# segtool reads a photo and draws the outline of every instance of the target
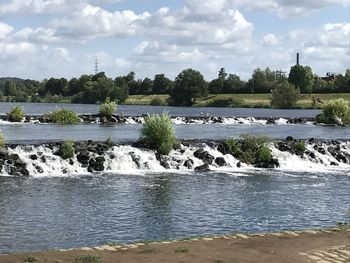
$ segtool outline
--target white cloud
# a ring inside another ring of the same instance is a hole
[[[5,38],[8,34],[12,32],[14,28],[11,26],[0,21],[0,39],[1,39]]]
[[[273,46],[277,45],[281,42],[280,41],[277,36],[271,33],[269,33],[263,36],[263,44]]]
[[[54,0],[13,0],[8,3],[2,4],[0,6],[0,14],[4,15],[8,15],[20,13],[27,14],[52,14],[64,12],[68,11],[80,3],[80,1]]]
[[[148,17],[149,13],[143,13],[138,15],[131,10],[110,12],[98,6],[93,6],[88,4],[81,10],[75,11],[70,15],[62,19],[56,19],[51,22],[51,27],[55,29],[55,35],[64,39],[75,39],[77,38],[81,40],[92,39],[97,37],[116,36],[127,36],[135,34],[136,30],[135,21],[144,19]]]

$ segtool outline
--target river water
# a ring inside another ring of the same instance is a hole
[[[254,172],[231,173],[154,174],[132,175],[127,174],[91,176],[38,178],[27,179],[0,177],[0,252],[12,252],[100,245],[113,241],[131,242],[139,240],[167,239],[197,235],[218,234],[237,232],[262,232],[332,226],[339,221],[349,221],[349,177],[342,175],[303,173],[291,173],[267,171]]]
[[[341,221],[349,222],[350,164],[340,164],[339,169],[329,164],[336,159],[329,154],[314,153],[324,160],[324,164],[312,162],[274,150],[283,165],[278,169],[239,168],[215,170],[208,172],[153,170],[132,172],[133,162],[129,156],[135,149],[120,151],[116,149],[117,159],[110,161],[111,171],[97,174],[54,173],[56,168],[70,165],[57,159],[42,167],[51,173],[37,175],[32,174],[27,178],[0,176],[0,253],[100,245],[110,242],[133,242],[138,240],[167,239],[210,234],[221,234],[233,232],[262,232],[332,226]],[[139,135],[140,124],[108,125],[94,124],[64,125],[42,124],[11,124],[2,121],[0,127],[8,142],[28,143],[67,139],[82,140],[105,140],[110,136],[115,142],[136,141]],[[272,138],[284,138],[288,135],[298,138],[350,139],[350,128],[346,128],[314,125],[310,124],[292,125],[277,124],[271,125],[254,123],[250,124],[175,124],[177,137],[184,139],[222,139],[247,133],[252,134],[266,135]],[[261,117],[312,117],[320,111],[308,110],[236,109],[218,108],[183,108],[140,106],[120,106],[117,111],[126,115],[141,115],[145,113],[159,113],[167,110],[173,116],[195,116],[205,113],[218,116]],[[27,114],[42,114],[62,107],[71,108],[80,113],[97,113],[97,105],[23,104]],[[142,161],[158,166],[153,153],[140,151]],[[6,113],[11,105],[7,103],[0,103],[0,114]],[[26,150],[16,149],[17,153],[24,157]],[[37,152],[49,150],[45,149],[33,149]],[[231,160],[234,165],[238,160]]]

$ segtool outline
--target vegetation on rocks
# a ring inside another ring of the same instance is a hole
[[[348,103],[343,99],[339,98],[341,99],[332,100],[327,103],[323,108],[323,112],[320,114],[316,116],[316,122],[320,123],[331,124],[336,124],[341,125],[346,124],[350,124],[350,107]]]
[[[230,138],[225,141],[219,145],[218,150],[225,154],[230,154],[242,162],[249,164],[253,164],[258,167],[272,168],[273,167],[278,166],[278,161],[275,159],[273,159],[271,151],[265,144],[270,140],[265,137],[257,137],[249,135],[242,135],[242,137],[239,141],[233,138]]]
[[[50,114],[53,123],[66,124],[76,124],[80,122],[80,118],[78,116],[74,111],[65,109],[61,109],[56,111],[55,111]]]
[[[5,145],[5,141],[6,143],[4,135],[0,132],[0,149],[4,147]]]
[[[75,149],[74,142],[69,140],[67,140],[63,142],[60,147],[60,153],[63,159],[68,159],[73,157],[75,152]]]
[[[294,149],[297,153],[302,154],[304,153],[306,149],[305,142],[303,141],[300,141],[296,142],[293,146]]]
[[[25,117],[25,113],[22,107],[18,105],[15,106],[14,105],[8,113],[7,112],[8,120],[11,122],[22,122]]]
[[[166,113],[159,115],[149,115],[145,117],[145,122],[141,130],[140,140],[144,146],[150,149],[153,149],[157,151],[161,154],[166,155],[172,150],[176,141],[175,133],[173,125],[169,115]]]
[[[115,102],[109,100],[111,99],[107,98],[104,103],[100,105],[99,110],[99,112],[100,116],[109,117],[111,117],[115,111],[117,106]]]

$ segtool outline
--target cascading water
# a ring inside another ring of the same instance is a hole
[[[192,144],[184,143],[178,149],[174,150],[167,156],[160,156],[154,151],[135,147],[128,145],[119,145],[108,147],[102,151],[96,145],[89,147],[90,151],[85,150],[75,154],[73,158],[65,160],[57,154],[60,146],[54,145],[20,145],[2,150],[1,175],[20,175],[24,173],[31,176],[55,176],[85,174],[98,172],[113,173],[134,173],[175,171],[182,172],[190,172],[196,170],[214,170],[226,172],[238,172],[246,170],[259,169],[241,162],[230,154],[224,154],[218,150],[218,143],[196,143]],[[279,167],[274,169],[293,171],[329,171],[350,174],[350,142],[346,141],[323,141],[313,142],[305,141],[306,150],[304,154],[297,154],[293,152],[284,150],[275,142],[269,144],[273,157],[279,161]],[[200,157],[198,152],[203,153]]]

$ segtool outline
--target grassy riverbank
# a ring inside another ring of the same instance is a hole
[[[241,234],[212,237],[197,238],[178,241],[150,242],[137,243],[132,245],[127,245],[113,244],[92,248],[84,248],[73,250],[50,251],[4,255],[0,255],[0,262],[5,263],[24,263],[29,262],[66,263],[70,262],[83,263],[140,262],[148,263],[149,262],[199,262],[203,263],[250,262],[257,262],[257,258],[260,263],[275,262],[297,262],[301,263],[320,262],[347,262],[350,258],[349,245],[350,235],[349,229],[345,228],[335,228],[327,230],[289,231],[278,233],[272,233],[252,235]]]
[[[246,107],[250,108],[257,107],[270,107],[271,94],[220,94],[216,95],[214,94],[210,94],[206,98],[198,100],[194,106],[199,107],[203,106],[207,106],[211,104],[217,100],[226,99],[230,99],[234,100],[240,104],[240,107]],[[350,104],[350,93],[331,93],[327,94],[320,94],[302,95],[302,97],[297,104],[297,108],[312,108],[314,107],[319,108],[323,105],[321,103],[317,103],[313,106],[313,97],[320,100],[325,103],[332,99],[342,98]],[[166,101],[169,95],[130,95],[124,104],[131,105],[150,105],[152,101],[156,98],[160,99],[162,102],[162,104],[166,104]]]

